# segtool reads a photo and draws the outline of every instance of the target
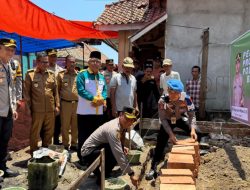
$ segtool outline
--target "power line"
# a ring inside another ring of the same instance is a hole
[[[207,28],[203,28],[190,26],[179,25],[169,24],[167,22],[167,25],[171,26],[180,27],[187,28],[196,29],[203,30]]]

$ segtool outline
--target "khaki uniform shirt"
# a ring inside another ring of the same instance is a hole
[[[11,68],[10,63],[4,64],[0,61],[0,117],[7,117],[10,109],[13,111],[16,111],[16,92],[15,88],[14,77],[15,77]],[[8,85],[7,74],[8,72],[10,75],[10,81]]]
[[[73,73],[75,74],[71,74],[66,70],[65,70],[58,73],[58,89],[60,97],[62,100],[71,101],[77,101],[78,99],[78,95],[76,85],[76,80],[77,72]]]
[[[175,120],[178,120],[182,118],[183,114],[187,115],[189,124],[191,128],[197,128],[196,124],[196,120],[195,113],[194,114],[195,109],[194,105],[190,97],[191,96],[189,96],[185,94],[185,97],[181,97],[180,100],[179,100],[175,102],[171,102],[168,95],[165,96],[165,95],[161,97],[159,101],[159,105],[158,109],[159,115],[160,120],[163,125],[164,129],[165,128],[170,126],[170,123],[168,121],[171,121],[171,118],[175,118]],[[167,122],[164,122],[164,120],[168,120]]]
[[[47,70],[46,70],[44,74],[42,74],[35,69],[32,69],[27,72],[25,80],[25,89],[24,96],[25,94],[25,99],[28,105],[32,112],[38,112],[42,113],[47,112],[52,112],[55,110],[55,106],[58,107],[60,106],[59,103],[58,87],[54,72]]]

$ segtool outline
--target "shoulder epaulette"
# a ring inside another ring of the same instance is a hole
[[[186,101],[188,105],[192,104],[192,100],[190,96],[188,95],[186,95],[185,100]]]
[[[83,69],[78,73],[81,73],[87,70],[88,69]]]
[[[47,70],[48,73],[55,74],[55,72],[50,70]]]
[[[29,72],[27,73],[34,72],[34,69],[30,69],[26,71]]]

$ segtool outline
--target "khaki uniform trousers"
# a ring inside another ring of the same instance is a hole
[[[49,112],[43,113],[33,112],[32,115],[32,125],[30,133],[30,148],[31,154],[36,150],[38,149],[38,142],[40,138],[40,133],[42,129],[43,132],[42,145],[43,147],[47,147],[52,143],[52,139],[54,131],[55,116],[54,112]]]
[[[63,144],[65,147],[69,147],[69,130],[71,126],[71,146],[76,146],[77,144],[78,133],[77,124],[77,116],[76,112],[77,108],[77,101],[71,101],[73,102],[67,101],[63,101],[62,99],[61,104],[61,124],[62,140]]]

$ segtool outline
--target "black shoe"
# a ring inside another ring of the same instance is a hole
[[[64,149],[68,151],[69,149],[69,147],[68,146],[64,146]]]
[[[88,166],[88,163],[83,159],[81,159],[77,162],[82,166]]]
[[[19,173],[12,170],[8,168],[4,171],[4,177],[15,177],[19,175]]]
[[[12,159],[11,155],[8,151],[6,158],[6,160],[11,161]]]
[[[71,145],[70,150],[73,151],[77,152],[78,151],[78,147],[76,146],[72,146]]]
[[[97,176],[96,183],[99,187],[101,184],[101,176],[99,176],[101,175]]]
[[[156,171],[152,169],[146,174],[145,179],[148,180],[156,179],[158,175]]]
[[[60,141],[54,141],[54,145],[62,145],[62,142]]]

